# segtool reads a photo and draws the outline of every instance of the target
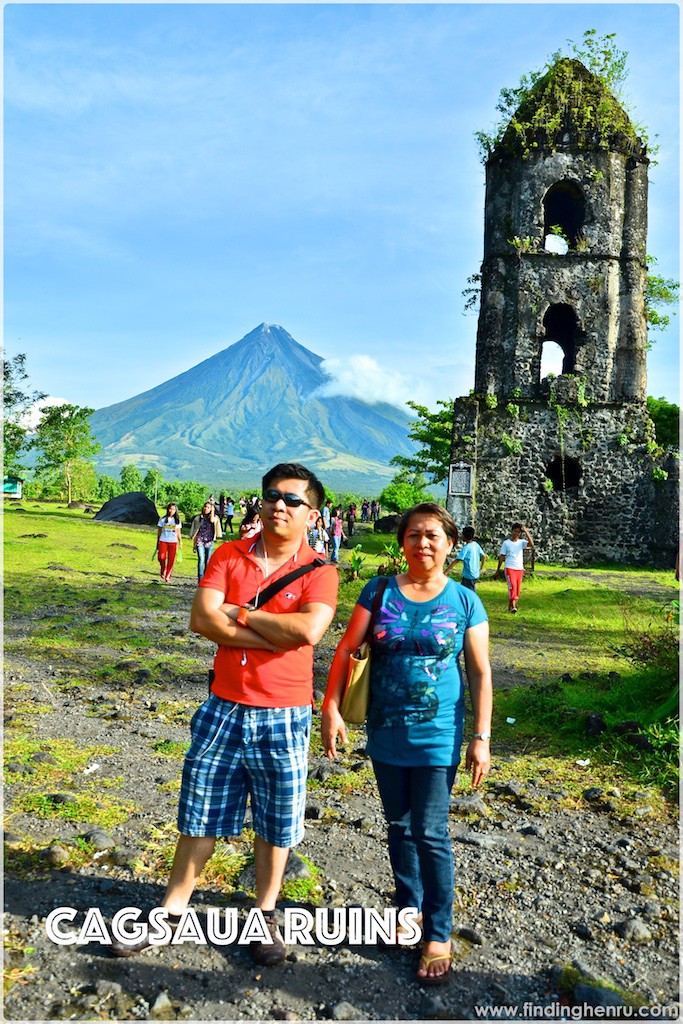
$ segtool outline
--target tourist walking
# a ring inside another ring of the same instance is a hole
[[[233,528],[233,519],[235,515],[235,505],[232,498],[228,497],[227,499],[224,517],[225,523],[225,530],[230,532],[231,536],[234,533]]]
[[[336,739],[347,742],[346,728],[339,710],[351,655],[359,648],[371,626],[372,661],[366,750],[371,758],[388,828],[388,847],[399,908],[415,907],[422,915],[423,940],[416,977],[424,985],[440,985],[447,979],[451,966],[451,939],[454,885],[453,855],[448,830],[450,794],[458,766],[463,738],[465,697],[458,657],[463,650],[472,705],[473,733],[466,750],[465,763],[475,788],[486,777],[490,766],[489,746],[492,705],[491,673],[488,649],[489,630],[486,612],[478,596],[445,575],[444,564],[458,538],[457,527],[445,509],[431,502],[416,505],[401,517],[397,536],[408,566],[406,573],[372,580],[363,589],[333,660],[322,710],[322,741],[329,759],[336,757]]]
[[[332,546],[330,560],[336,564],[339,560],[339,554],[341,543],[347,539],[343,529],[343,510],[340,505],[336,510],[334,515],[331,519],[330,534],[330,538]]]
[[[524,571],[523,551],[527,546],[534,547],[534,542],[525,525],[521,523],[514,523],[511,528],[510,537],[503,542],[500,550],[497,567],[494,578],[500,578],[500,570],[504,561],[505,567],[505,575],[508,585],[508,611],[514,614],[518,613],[518,603]],[[521,537],[523,532],[526,537]]]
[[[161,579],[167,583],[170,579],[178,551],[182,548],[181,522],[176,503],[170,502],[167,507],[165,515],[158,520],[157,545],[157,556],[160,566]]]
[[[314,527],[309,534],[309,544],[317,554],[327,557],[328,550],[329,534],[325,528],[322,516],[319,516]]]
[[[486,555],[476,540],[473,527],[468,526],[463,529],[463,539],[465,543],[456,557],[456,561],[462,561],[463,565],[461,581],[463,586],[474,591],[486,560]]]
[[[222,537],[222,531],[220,518],[208,500],[204,505],[201,513],[194,517],[191,525],[190,534],[193,544],[193,550],[197,553],[198,567],[198,580],[202,579],[213,550],[215,540]]]
[[[357,506],[353,504],[348,508],[346,517],[348,532],[348,537],[352,537],[354,535],[354,531],[356,520]]]

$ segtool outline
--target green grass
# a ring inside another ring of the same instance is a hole
[[[80,773],[99,758],[118,753],[118,748],[105,745],[80,747],[71,739],[52,739],[42,742],[29,735],[17,735],[5,739],[4,750],[5,763],[14,762],[21,764],[30,764],[36,768],[36,775],[31,777],[40,780],[44,778],[57,782],[70,777],[75,773]],[[31,757],[38,752],[46,752],[52,755],[57,763],[33,762]]]
[[[240,836],[233,839],[228,843],[221,839],[217,840],[214,852],[204,868],[197,884],[197,888],[223,888],[229,893],[237,889],[238,879],[245,866],[253,860],[253,844],[254,834],[252,830],[246,828]],[[154,825],[150,830],[141,855],[135,866],[137,875],[159,882],[166,882],[172,866],[177,838],[177,830],[174,822],[169,822],[160,827]]]
[[[84,582],[82,577],[102,577],[110,582],[131,578],[138,582],[157,580],[159,564],[151,559],[156,545],[156,527],[129,527],[99,522],[77,510],[68,510],[47,504],[34,508],[35,502],[24,503],[25,511],[11,510],[4,519],[4,544],[6,573],[17,572],[20,577],[29,578],[38,573],[54,576],[68,587]],[[183,542],[184,561],[174,569],[175,576],[196,579],[196,563],[189,543]],[[65,573],[47,569],[50,564],[65,565],[70,572]],[[120,544],[132,545],[135,549],[123,548]],[[29,536],[45,532],[46,537]]]
[[[120,824],[127,820],[135,809],[134,803],[116,801],[104,796],[100,793],[96,796],[90,793],[73,794],[77,797],[75,802],[63,803],[55,803],[50,794],[34,793],[19,794],[13,801],[13,810],[22,812],[46,819],[54,818],[91,824],[107,828]]]
[[[107,777],[100,774],[84,775],[84,769],[96,762],[118,752],[116,748],[104,745],[80,747],[70,739],[55,739],[42,743],[30,735],[20,734],[7,738],[4,752],[5,764],[12,762],[29,765],[35,769],[35,774],[6,773],[6,779],[11,780],[16,788],[8,813],[8,823],[14,813],[22,812],[46,819],[58,819],[83,822],[108,828],[125,821],[136,808],[133,803],[112,798],[107,791],[122,788],[123,777]],[[44,750],[54,757],[56,764],[32,761],[32,755]],[[60,803],[53,799],[54,794],[64,790],[75,798],[72,802]]]
[[[591,750],[591,759],[670,790],[676,782],[671,756],[678,735],[677,723],[664,720],[652,724],[648,715],[671,694],[672,679],[633,663],[624,650],[625,641],[637,631],[649,631],[662,617],[662,604],[678,595],[672,572],[606,565],[569,572],[561,566],[541,565],[524,581],[518,616],[508,615],[506,584],[491,579],[492,559],[477,589],[490,617],[492,657],[517,680],[537,682],[539,686],[522,685],[496,695],[496,734],[522,754],[527,748],[576,761],[578,753]],[[30,622],[30,635],[19,634],[8,642],[6,651],[41,659],[62,671],[46,685],[65,690],[111,679],[132,682],[136,669],[117,669],[116,664],[127,657],[152,674],[144,689],[165,686],[164,678],[203,673],[211,655],[197,652],[189,629],[173,636],[179,593],[157,583],[157,565],[152,560],[156,528],[135,528],[97,523],[79,511],[25,501],[23,513],[9,505],[5,523],[6,613]],[[361,523],[351,541],[369,555],[359,580],[349,581],[342,571],[338,610],[328,639],[338,641],[365,583],[376,573],[388,535],[375,534],[371,527]],[[627,717],[642,721],[653,749],[643,754],[611,735],[587,742],[583,722],[589,709],[603,713],[610,726]],[[23,720],[52,710],[44,698],[37,703],[24,698],[19,681],[6,685],[7,708]],[[174,723],[182,723],[192,710],[186,702],[165,699],[155,713]],[[343,788],[362,788],[367,782],[363,771],[325,783]],[[188,546],[177,576],[194,581],[196,568]],[[180,758],[186,745],[170,743],[156,752]],[[563,673],[573,674],[575,680],[547,690]],[[598,679],[578,680],[580,671],[598,673]],[[663,596],[648,596],[647,589],[655,587]],[[518,719],[514,727],[507,726],[506,717]],[[43,617],[48,605],[55,617]],[[22,536],[41,532],[46,538]],[[615,670],[622,679],[607,678]]]
[[[155,753],[161,754],[170,758],[179,760],[183,759],[189,747],[189,742],[183,742],[175,741],[168,739],[155,742],[152,748]]]

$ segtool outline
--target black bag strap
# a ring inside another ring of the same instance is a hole
[[[243,606],[253,610],[260,608],[265,604],[282,589],[300,577],[326,564],[324,559],[316,558],[311,562],[294,570],[273,582],[262,591],[254,596],[250,601],[245,603]]]
[[[373,625],[380,607],[383,595],[388,583],[388,577],[381,576],[374,597],[372,606],[370,622],[364,639],[364,643],[371,643],[373,638]]]

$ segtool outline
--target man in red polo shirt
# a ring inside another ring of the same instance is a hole
[[[268,965],[282,961],[287,953],[275,919],[275,909],[289,852],[302,839],[311,719],[313,648],[327,630],[335,611],[338,580],[335,567],[322,564],[284,586],[260,609],[259,595],[268,585],[317,559],[306,541],[307,532],[315,523],[324,502],[324,489],[315,475],[300,464],[286,463],[273,467],[263,478],[262,532],[254,537],[223,544],[212,556],[195,596],[189,627],[218,644],[210,696],[194,715],[191,724],[192,742],[184,763],[178,820],[179,835],[164,904],[171,927],[176,926],[188,904],[199,875],[214,849],[216,837],[240,834],[249,794],[253,819],[257,906],[262,912],[272,940],[250,944],[255,962]],[[130,955],[152,945],[146,938],[130,946],[112,945],[116,955]]]

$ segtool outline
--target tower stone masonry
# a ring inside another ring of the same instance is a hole
[[[473,497],[449,494],[448,505],[460,527],[472,522],[479,537],[496,546],[507,536],[512,521],[524,521],[534,537],[539,558],[562,563],[612,560],[627,564],[674,565],[678,541],[678,458],[659,449],[646,407],[646,261],[648,157],[625,112],[600,81],[578,61],[562,57],[530,91],[487,161],[484,246],[474,394],[455,400],[452,460],[473,463]],[[561,372],[554,376],[542,368],[549,346],[561,358]]]

